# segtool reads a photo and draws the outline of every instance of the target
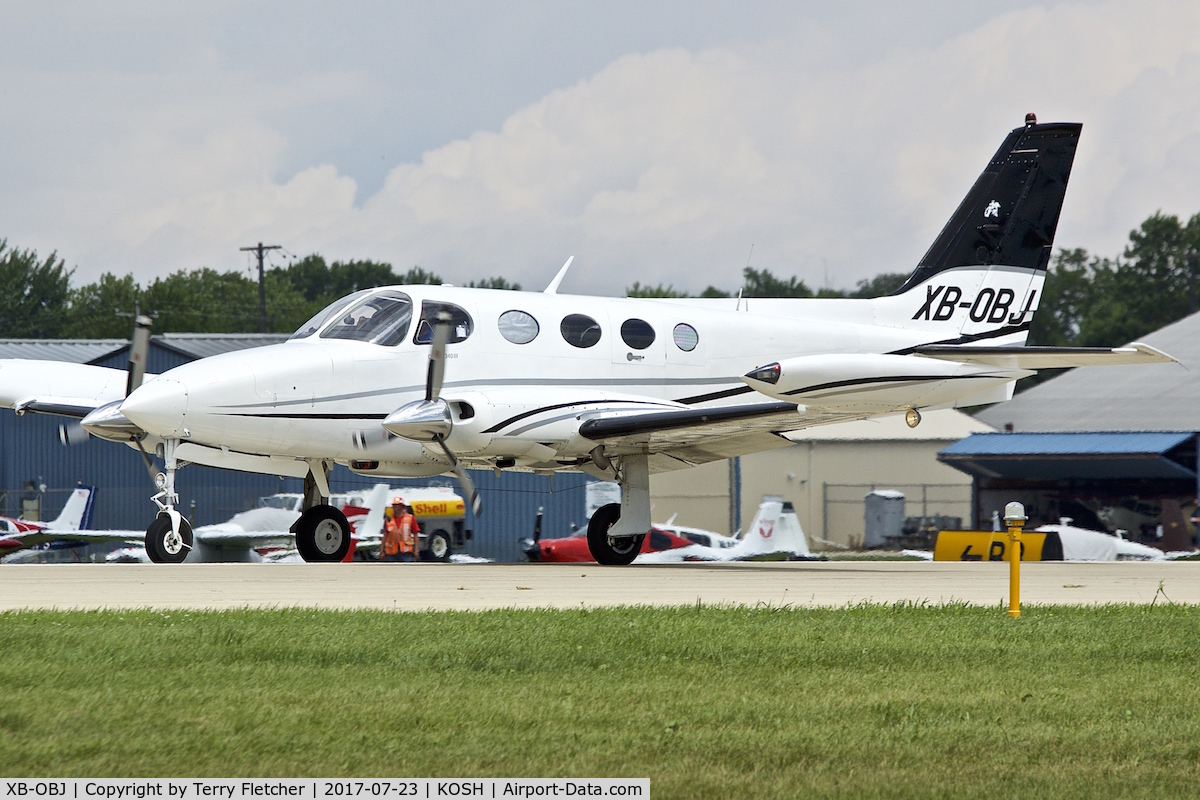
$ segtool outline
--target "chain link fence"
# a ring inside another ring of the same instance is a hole
[[[865,533],[865,497],[875,490],[895,490],[905,495],[905,518],[959,517],[967,521],[971,516],[971,484],[885,484],[881,483],[861,484],[838,484],[824,483],[822,497],[823,539],[844,544],[856,549],[862,546]]]

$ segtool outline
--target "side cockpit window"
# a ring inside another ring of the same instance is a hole
[[[289,340],[301,339],[312,335],[322,328],[342,310],[353,304],[356,300],[374,290],[368,289],[351,294],[335,301],[324,308],[296,330]]]
[[[427,300],[422,302],[420,318],[414,336],[414,343],[419,345],[431,343],[433,336],[433,326],[436,322],[439,313],[444,312],[449,315],[451,328],[448,343],[455,343],[463,341],[469,337],[473,329],[473,322],[469,314],[462,308],[453,304]]]
[[[399,291],[389,290],[372,294],[338,312],[338,319],[321,334],[321,339],[340,339],[366,342],[386,346],[395,346],[404,340],[412,320],[413,304],[409,296]]]

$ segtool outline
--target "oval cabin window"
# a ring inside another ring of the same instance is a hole
[[[673,331],[673,338],[674,342],[679,349],[686,352],[690,352],[696,348],[698,344],[698,333],[692,326],[685,323],[681,323],[676,325]]]
[[[589,348],[598,343],[601,337],[601,329],[598,322],[590,317],[580,314],[571,314],[563,319],[560,326],[561,335],[567,343],[578,348]]]
[[[526,312],[518,310],[510,310],[503,313],[498,320],[499,331],[506,340],[512,343],[522,345],[533,341],[538,335],[540,328],[535,318]]]
[[[655,333],[650,324],[640,319],[633,318],[627,320],[621,325],[620,332],[622,338],[626,345],[633,349],[643,350],[649,347],[655,341]]]

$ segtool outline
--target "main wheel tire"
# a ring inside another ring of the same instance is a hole
[[[144,540],[144,548],[147,556],[151,563],[164,563],[164,558],[156,543],[161,518],[156,518],[148,528]]]
[[[301,557],[308,562],[337,562],[343,560],[349,551],[351,543],[351,530],[345,515],[339,510],[328,505],[318,505],[303,512],[295,527],[296,546]]]
[[[427,544],[427,548],[422,554],[428,560],[433,561],[444,562],[448,560],[452,551],[450,534],[444,530],[438,529],[433,531],[428,535]]]
[[[178,535],[173,531],[170,516],[162,512],[148,527],[145,539],[146,552],[151,561],[157,563],[182,563],[192,548],[194,539],[191,527],[186,519],[180,519]]]
[[[589,550],[593,558],[601,565],[628,565],[635,559],[640,550],[645,534],[627,537],[610,538],[607,531],[619,520],[621,507],[619,503],[612,503],[598,508],[588,523],[587,541]]]

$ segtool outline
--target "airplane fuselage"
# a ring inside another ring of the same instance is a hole
[[[327,328],[281,344],[211,357],[172,369],[139,388],[122,404],[122,411],[153,435],[217,448],[297,459],[333,459],[376,474],[425,475],[443,472],[448,464],[440,452],[421,443],[387,435],[380,423],[391,411],[423,396],[430,346],[420,341],[421,309],[429,304],[452,306],[464,316],[463,339],[448,345],[443,397],[449,402],[454,423],[447,442],[465,462],[485,466],[507,458],[516,467],[557,468],[586,455],[596,444],[578,436],[580,421],[601,413],[642,413],[662,408],[719,407],[765,399],[748,388],[741,376],[764,363],[802,355],[888,353],[934,338],[913,329],[879,325],[875,300],[659,300],[558,295],[438,286],[405,286],[376,290],[411,303],[411,323],[387,344],[330,337]]]

